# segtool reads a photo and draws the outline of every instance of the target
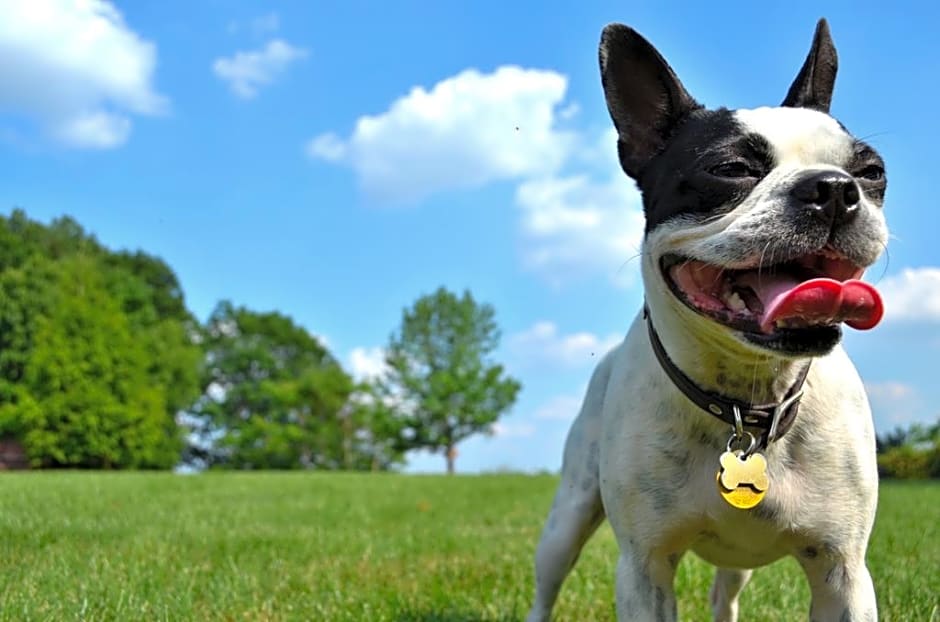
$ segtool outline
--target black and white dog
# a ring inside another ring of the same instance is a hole
[[[673,581],[680,558],[689,550],[718,567],[710,597],[715,620],[736,620],[738,595],[754,568],[793,554],[804,568],[812,591],[812,621],[872,621],[877,618],[875,593],[864,559],[876,509],[877,481],[874,437],[869,405],[858,374],[840,344],[842,322],[862,330],[876,325],[883,310],[877,290],[858,279],[886,248],[887,232],[882,206],[886,183],[882,158],[828,114],[837,67],[836,55],[825,20],[819,21],[809,55],[781,106],[746,110],[706,110],[689,95],[660,54],[634,30],[620,24],[606,27],[600,43],[600,68],[608,107],[619,136],[620,165],[642,191],[646,223],[641,260],[646,303],[623,342],[599,363],[566,442],[561,482],[536,552],[536,595],[529,622],[549,620],[558,591],[584,544],[606,516],[621,549],[616,575],[616,607],[619,620],[664,621],[677,619]]]

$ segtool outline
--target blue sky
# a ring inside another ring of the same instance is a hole
[[[869,388],[879,431],[940,416],[936,363],[940,354],[940,218],[934,186],[939,163],[937,8],[923,4],[837,3],[822,11],[817,3],[476,2],[203,2],[119,3],[36,0],[0,7],[0,210],[20,207],[42,222],[69,213],[112,248],[142,248],[165,258],[179,275],[191,310],[204,319],[219,299],[288,314],[325,340],[350,371],[362,376],[378,371],[382,346],[399,321],[402,308],[441,285],[471,292],[495,307],[504,338],[497,356],[525,385],[519,401],[491,435],[461,445],[458,470],[558,468],[561,446],[594,362],[627,328],[641,299],[635,256],[642,226],[638,194],[616,166],[613,137],[598,78],[596,47],[602,25],[617,20],[638,28],[663,52],[693,95],[709,106],[750,107],[779,103],[805,56],[817,17],[828,17],[841,62],[832,111],[849,129],[878,147],[888,164],[889,184],[886,208],[893,235],[887,259],[868,273],[886,298],[887,318],[874,332],[848,334],[846,344]],[[409,469],[442,471],[442,457],[416,455]]]

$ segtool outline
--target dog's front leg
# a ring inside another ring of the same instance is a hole
[[[673,622],[677,620],[677,606],[673,586],[675,567],[671,560],[678,561],[678,555],[668,556],[655,554],[637,547],[621,545],[621,555],[617,568],[616,592],[617,616],[619,621],[654,622]]]
[[[874,589],[870,575],[864,561],[864,549],[849,557],[837,554],[830,555],[820,554],[813,558],[802,556],[800,560],[808,579],[812,596],[810,615],[811,622],[875,622],[877,618],[877,609]]]

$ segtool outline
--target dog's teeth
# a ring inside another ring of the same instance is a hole
[[[732,292],[725,298],[725,302],[730,309],[734,311],[739,312],[746,310],[746,304],[737,292]]]

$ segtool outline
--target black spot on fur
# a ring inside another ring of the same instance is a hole
[[[597,474],[599,467],[599,441],[592,441],[589,446],[587,461],[587,468],[590,474]]]
[[[769,522],[774,522],[778,520],[780,515],[780,509],[779,504],[772,500],[765,497],[765,499],[750,511],[751,515],[761,520]]]
[[[677,489],[681,488],[687,485],[691,476],[690,469],[691,456],[688,451],[682,450],[670,445],[661,449],[660,456],[671,464],[669,484],[672,488]]]
[[[636,548],[631,543],[630,547],[631,551],[630,558],[634,580],[634,588],[639,599],[641,600],[640,605],[643,610],[648,611],[652,609],[653,586],[651,581],[645,561],[638,557]]]
[[[637,614],[637,607],[635,602],[632,598],[628,597],[623,603],[624,613],[627,619],[634,619]]]
[[[844,564],[836,564],[828,571],[825,580],[826,584],[837,586],[841,585],[844,579],[846,570]]]
[[[657,587],[655,594],[655,603],[654,612],[657,622],[666,622],[665,599],[665,595],[664,591],[661,587]]]
[[[667,558],[668,562],[671,568],[674,570],[678,567],[679,562],[681,558],[681,554],[677,552],[670,554]]]
[[[861,467],[858,460],[857,456],[852,453],[848,453],[844,459],[842,467],[844,482],[844,486],[850,490],[857,491],[860,499],[865,496],[863,492],[864,486],[864,479]]]
[[[648,472],[643,472],[637,476],[636,480],[638,489],[644,499],[650,502],[655,510],[661,513],[665,512],[673,507],[675,503],[675,492],[671,489],[663,486],[670,485],[670,482],[664,481],[662,477],[654,477]]]

